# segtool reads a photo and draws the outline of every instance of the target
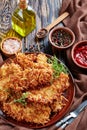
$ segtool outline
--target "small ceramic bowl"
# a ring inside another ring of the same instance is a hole
[[[71,29],[70,29],[66,27],[56,27],[50,31],[49,36],[49,40],[52,46],[53,47],[59,50],[66,49],[72,46],[75,40],[75,36]]]
[[[79,67],[83,69],[87,69],[87,40],[85,40],[83,41],[77,42],[77,43],[73,45],[71,52],[71,56],[74,63]]]
[[[22,47],[22,43],[21,40],[16,37],[8,37],[4,39],[3,39],[1,43],[1,51],[2,51],[4,55],[8,57],[13,55],[21,51]]]

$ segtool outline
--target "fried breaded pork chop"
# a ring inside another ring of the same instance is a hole
[[[61,73],[61,75],[55,80],[54,80],[52,84],[44,87],[38,90],[32,90],[28,92],[29,94],[28,95],[28,99],[29,101],[38,102],[44,103],[45,104],[54,102],[52,101],[55,100],[60,97],[61,93],[66,89],[69,87],[69,78],[67,74]]]
[[[19,53],[16,58],[16,63],[13,61],[12,63],[3,65],[0,69],[1,76],[0,74],[0,76],[1,78],[9,76],[10,79],[7,85],[12,88],[16,91],[18,91],[31,88],[31,89],[35,89],[35,88],[43,86],[47,84],[50,84],[53,79],[53,70],[51,65],[47,63],[47,58],[44,54],[44,57],[43,54],[39,54],[36,59],[36,55],[34,56],[33,54],[26,56],[28,55],[22,54]],[[43,60],[42,58],[43,55]]]
[[[36,103],[30,103],[26,106],[25,107],[19,104],[16,104],[12,102],[8,103],[4,103],[3,105],[3,109],[5,113],[6,111],[7,115],[11,115],[10,116],[18,121],[23,121],[40,124],[44,124],[48,122],[50,120],[50,116],[51,110],[49,106],[47,105]]]
[[[70,85],[69,80],[69,75],[63,71],[58,76],[54,78],[54,72],[52,64],[47,61],[48,59],[48,57],[44,54],[43,53],[39,54],[27,54],[18,53],[15,58],[1,66],[0,71],[0,104],[2,104],[2,110],[9,116],[18,121],[23,121],[31,123],[41,124],[43,125],[48,122],[51,118],[53,113],[59,112],[66,104],[66,103],[68,100],[63,96],[63,92],[68,89],[69,85]]]

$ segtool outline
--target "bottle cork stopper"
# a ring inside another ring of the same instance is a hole
[[[21,9],[26,9],[27,6],[26,1],[27,0],[20,0],[20,4],[19,5]]]

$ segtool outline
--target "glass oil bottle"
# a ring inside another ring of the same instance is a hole
[[[19,34],[23,37],[25,37],[26,36],[34,30],[36,26],[36,15],[33,9],[28,5],[26,0],[20,0],[19,4],[18,5],[18,6],[13,13],[12,18],[12,29],[13,29]]]

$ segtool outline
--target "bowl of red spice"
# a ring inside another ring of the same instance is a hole
[[[49,42],[51,43],[52,47],[53,47],[59,50],[66,49],[72,46],[75,40],[75,36],[72,30],[67,27],[56,27],[50,31],[49,36]]]
[[[6,37],[8,38],[4,38],[1,43],[1,50],[4,55],[8,57],[13,55],[21,51],[22,47],[22,42],[19,38],[15,37]]]
[[[74,63],[79,67],[83,69],[87,69],[87,40],[82,40],[84,41],[80,41],[74,44],[71,51],[71,56]]]

